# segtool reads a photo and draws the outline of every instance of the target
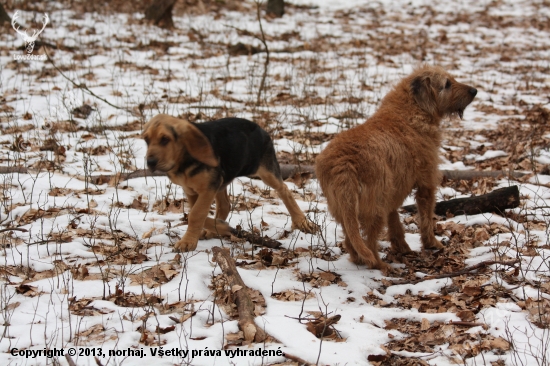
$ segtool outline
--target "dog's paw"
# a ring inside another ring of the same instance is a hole
[[[319,231],[319,226],[311,221],[304,217],[300,222],[293,222],[292,227],[292,229],[297,229],[305,233],[313,234]]]
[[[204,229],[201,234],[200,239],[202,240],[206,240],[219,237],[218,236],[218,234],[214,232]]]
[[[438,250],[446,248],[441,244],[442,243],[438,240],[435,240],[429,243],[425,243],[423,246],[425,250]]]
[[[391,240],[391,247],[394,252],[398,255],[403,255],[411,253],[412,251],[410,247],[406,241],[402,240]]]
[[[393,267],[392,267],[388,264],[384,262],[380,261],[380,262],[374,264],[371,268],[380,270],[384,276],[389,276],[393,271]]]
[[[197,247],[198,241],[193,241],[185,238],[185,237],[180,240],[174,245],[174,249],[177,251],[184,252],[192,251],[196,249]]]

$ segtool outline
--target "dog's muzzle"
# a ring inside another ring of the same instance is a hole
[[[149,157],[148,159],[147,157],[147,164],[148,168],[152,171],[155,171],[156,167],[158,163],[158,159],[153,157]]]

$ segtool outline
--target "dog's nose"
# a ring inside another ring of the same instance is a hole
[[[156,166],[159,160],[153,157],[149,157],[148,159],[147,157],[147,166],[148,166],[150,170],[154,171]]]
[[[477,93],[477,89],[475,88],[471,88],[467,91],[474,97],[475,97]]]

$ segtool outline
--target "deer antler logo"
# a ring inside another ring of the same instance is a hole
[[[16,24],[16,20],[19,16],[18,11],[16,11],[12,19],[12,26],[15,31],[22,36],[25,43],[27,53],[31,54],[34,50],[34,46],[39,34],[44,30],[49,21],[49,17],[45,12],[44,16],[43,25],[42,29],[38,31],[34,29],[32,36],[27,35],[27,30],[23,31],[19,30],[20,26]]]

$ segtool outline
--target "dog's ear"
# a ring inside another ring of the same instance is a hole
[[[411,92],[414,99],[421,109],[432,116],[436,115],[437,110],[436,95],[430,76],[424,75],[419,75],[412,80],[411,84]]]
[[[192,157],[205,164],[212,167],[217,167],[219,163],[215,155],[209,140],[207,138],[196,126],[189,122],[185,121],[186,122],[179,123],[176,132],[178,135],[178,140],[183,142],[187,151]]]

